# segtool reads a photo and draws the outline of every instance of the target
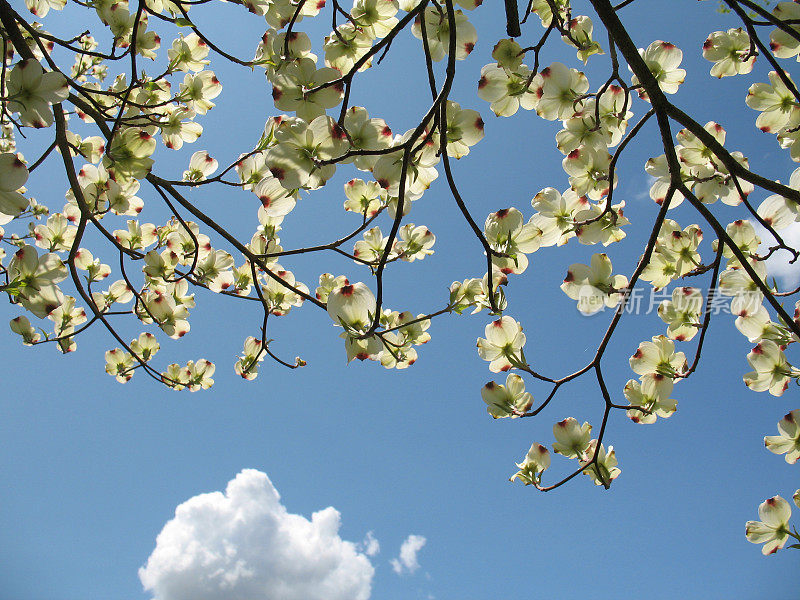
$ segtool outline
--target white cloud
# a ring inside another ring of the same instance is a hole
[[[339,537],[340,513],[331,506],[314,513],[310,521],[303,516],[289,513],[280,502],[280,496],[266,474],[252,469],[245,469],[228,483],[225,493],[217,492],[198,495],[177,506],[174,519],[168,521],[157,538],[155,549],[138,573],[145,590],[153,592],[154,600],[367,600],[370,596],[374,569],[367,556],[357,551],[356,545]]]
[[[636,200],[653,202],[650,198],[650,189],[653,185],[658,179],[655,177],[648,174],[645,180],[642,185],[640,191],[634,193],[633,196]]]
[[[788,263],[792,257],[790,253],[784,250],[777,250],[766,262],[769,275],[780,279],[782,285],[786,288],[793,288],[800,284],[800,258],[793,264]],[[789,247],[800,248],[800,222],[795,222],[778,232]],[[771,246],[776,243],[772,235],[758,223],[754,223],[757,234],[763,239],[758,251],[764,255]]]
[[[380,545],[378,540],[374,536],[373,531],[368,531],[364,539],[360,545],[359,544],[359,549],[364,552],[364,554],[371,557],[377,555],[380,551]]]
[[[390,561],[390,562],[395,573],[400,574],[404,572],[413,573],[418,570],[420,566],[417,558],[417,554],[427,541],[425,537],[411,534],[402,544],[400,550],[399,557]]]

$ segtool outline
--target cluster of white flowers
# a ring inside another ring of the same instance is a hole
[[[138,368],[175,390],[210,388],[216,365],[203,358],[159,368],[152,362],[160,348],[156,334],[178,339],[188,334],[197,296],[207,292],[257,301],[264,312],[258,336],[247,336],[233,371],[251,381],[266,355],[289,368],[304,366],[302,358],[284,362],[270,347],[266,322],[310,302],[325,310],[343,337],[347,359],[372,360],[387,368],[406,369],[418,359],[417,347],[429,341],[432,317],[486,309],[492,317],[476,347],[492,373],[508,372],[505,384],[489,381],[480,392],[493,418],[520,418],[538,414],[563,384],[594,370],[605,406],[602,431],[612,409],[621,409],[634,423],[651,424],[675,414],[674,385],[694,372],[709,321],[711,296],[690,285],[677,285],[657,309],[667,331],[642,342],[628,362],[635,375],[618,394],[627,404],[616,403],[603,382],[600,360],[638,280],[660,290],[682,279],[712,273],[711,286],[730,298],[736,328],[753,344],[744,381],[750,389],[780,396],[800,375],[786,353],[800,338],[800,290],[782,290],[767,282],[766,258],[777,250],[799,255],[779,233],[800,221],[800,167],[791,174],[788,185],[754,176],[743,153],[725,150],[726,132],[716,121],[701,124],[663,108],[685,79],[682,50],[660,39],[637,51],[617,40],[606,18],[573,14],[569,0],[531,0],[527,8],[544,27],[540,43],[524,49],[514,38],[497,41],[477,83],[477,95],[496,116],[509,117],[528,110],[560,127],[554,138],[568,187],[542,189],[532,198],[530,216],[512,205],[488,214],[482,229],[469,214],[450,169],[450,159],[466,158],[485,135],[481,113],[449,99],[457,62],[470,56],[478,43],[477,29],[468,16],[480,0],[355,0],[349,12],[335,2],[332,29],[314,55],[311,37],[296,28],[320,13],[325,1],[245,0],[239,5],[267,22],[251,61],[235,60],[203,36],[188,13],[203,8],[178,0],[146,0],[133,7],[125,0],[95,0],[84,7],[113,34],[108,52],[88,33],[63,41],[30,23],[3,2],[4,79],[0,101],[0,225],[16,228],[8,237],[0,227],[0,240],[13,251],[0,250],[0,289],[27,314],[13,316],[10,326],[26,346],[53,342],[62,353],[76,350],[76,336],[97,322],[109,328],[120,346],[106,352],[106,372],[125,384]],[[584,316],[614,308],[612,324],[592,363],[558,380],[538,373],[525,357],[523,325],[507,313],[506,285],[529,270],[531,253],[570,242],[607,247],[626,238],[625,200],[614,198],[619,157],[652,116],[680,121],[682,129],[643,168],[653,179],[649,195],[658,205],[645,251],[631,275],[615,274],[606,251],[570,265],[560,288]],[[769,83],[752,83],[745,104],[758,112],[756,128],[773,134],[791,159],[800,163],[800,94],[779,60],[800,59],[800,4],[780,1],[772,12],[768,47],[747,27],[711,32],[701,50],[716,78],[751,74],[758,54],[770,51]],[[486,272],[451,283],[445,308],[425,314],[390,310],[383,301],[383,272],[391,262],[430,262],[437,236],[426,226],[406,218],[441,173],[486,254]],[[178,150],[202,138],[202,118],[214,109],[223,87],[211,67],[213,52],[243,66],[263,68],[268,84],[263,90],[280,114],[268,117],[258,142],[224,167],[206,149],[194,152],[180,178],[167,179],[155,172],[157,149]],[[434,103],[411,130],[394,134],[386,121],[349,101],[357,74],[376,66],[406,26],[424,53]],[[546,446],[534,442],[512,478],[548,490],[582,472],[606,488],[620,473],[614,448],[591,436],[592,427],[570,416],[553,425],[553,452],[578,461],[577,471],[548,488],[541,481],[552,460]],[[344,186],[343,208],[356,224],[351,234],[317,247],[285,250],[278,234],[304,194],[324,187],[341,168],[359,171]],[[255,233],[242,243],[189,199],[192,189],[215,184],[238,189],[252,201]],[[583,64],[605,51],[595,38],[598,21],[608,29],[613,74],[594,90],[584,72],[559,61],[540,67],[540,51],[553,30]],[[323,272],[314,293],[287,268],[294,254],[333,250],[376,279],[374,285]],[[61,153],[69,183],[65,205],[57,212],[36,202],[25,185],[54,150]],[[765,543],[764,553],[782,548],[790,536],[788,503],[777,495],[760,506],[761,521],[747,523],[748,540]],[[765,438],[767,448],[794,464],[800,456],[800,412],[794,410],[778,424],[779,435]],[[682,203],[690,203],[716,233],[713,262],[702,256],[703,232],[698,224],[682,225],[665,215]],[[19,151],[29,128],[54,132],[48,151],[31,161]],[[109,320],[126,314],[145,331],[126,344]],[[39,19],[64,8],[67,0],[26,0],[27,9]],[[171,215],[160,225],[139,220],[146,202],[161,202]],[[553,385],[552,393],[536,408],[524,376]],[[724,227],[712,211],[717,200],[743,215]],[[755,221],[777,240],[768,255],[760,255]],[[59,68],[54,47],[75,54],[70,66]],[[748,200],[757,187],[770,193],[755,210]],[[694,364],[675,345],[696,341]],[[134,68],[111,76],[118,60],[130,56]],[[165,66],[158,75],[150,76],[139,57]],[[781,296],[796,304],[794,320],[777,299]],[[51,330],[32,326],[29,316],[52,322]],[[633,72],[628,80],[619,73],[622,58]],[[633,126],[635,101],[643,114]],[[70,121],[62,105],[80,118]]]

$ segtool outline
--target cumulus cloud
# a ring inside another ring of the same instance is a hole
[[[425,545],[427,540],[424,536],[416,535],[411,534],[402,544],[398,558],[392,559],[390,562],[395,573],[400,574],[405,573],[414,573],[420,566],[417,558],[417,554],[421,548]]]
[[[792,257],[790,253],[784,250],[778,250],[766,262],[768,274],[780,279],[783,286],[787,288],[793,288],[800,284],[800,258],[793,264],[788,263]],[[800,247],[800,222],[795,222],[778,232],[787,245],[794,248]],[[757,233],[763,241],[759,247],[759,253],[766,253],[771,245],[775,244],[774,238],[766,229],[755,223]]]
[[[356,545],[339,537],[340,513],[331,506],[314,513],[310,520],[300,515],[289,513],[281,503],[279,494],[265,473],[247,468],[227,484],[226,492],[201,493],[176,507],[175,517],[166,524],[157,538],[155,549],[139,572],[139,577],[145,589],[153,594],[155,600],[367,600],[370,596],[374,568],[366,555],[358,551]]]
[[[373,531],[368,531],[364,539],[359,547],[367,556],[371,557],[377,555],[380,551],[380,545],[378,540],[374,536]]]

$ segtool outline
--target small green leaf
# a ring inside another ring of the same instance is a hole
[[[190,20],[183,17],[179,17],[174,20],[176,26],[181,27],[191,27],[192,25],[191,21]]]
[[[25,282],[18,279],[16,279],[5,285],[0,285],[0,292],[5,292],[13,296],[18,296],[21,290],[26,286]]]

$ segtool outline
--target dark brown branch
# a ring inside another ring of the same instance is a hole
[[[511,38],[521,36],[520,22],[519,17],[517,0],[504,0],[506,19],[506,32]]]

